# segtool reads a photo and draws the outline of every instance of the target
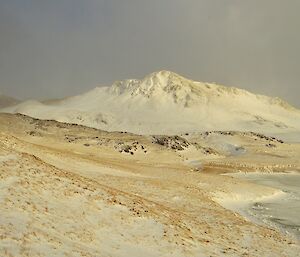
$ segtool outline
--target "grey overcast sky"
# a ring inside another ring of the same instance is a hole
[[[115,80],[130,78],[141,78],[151,72],[164,69],[176,72],[194,80],[212,82],[248,89],[253,92],[281,97],[296,106],[300,107],[300,0],[294,0],[130,0],[0,0],[0,92],[23,99],[32,98],[56,98],[80,93],[93,88],[98,85],[109,85]]]

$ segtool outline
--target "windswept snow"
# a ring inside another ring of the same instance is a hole
[[[53,119],[58,121],[79,124],[111,131],[127,131],[140,134],[176,134],[186,132],[192,132],[214,130],[231,130],[264,132],[273,133],[289,132],[298,134],[300,130],[300,111],[296,109],[279,99],[260,95],[256,95],[241,89],[208,83],[196,82],[185,78],[177,74],[167,71],[161,71],[150,74],[141,80],[133,79],[115,82],[112,86],[96,88],[84,94],[47,104],[30,101],[3,110],[3,112],[20,113],[42,119]]]

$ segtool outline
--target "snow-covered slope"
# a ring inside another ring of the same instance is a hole
[[[187,132],[214,130],[230,130],[251,131],[271,133],[300,132],[300,111],[296,109],[279,99],[260,95],[256,95],[244,90],[208,83],[196,82],[185,78],[177,74],[167,71],[161,71],[150,74],[141,80],[132,80],[118,81],[109,87],[100,87],[86,93],[49,104],[45,104],[35,101],[24,102],[16,106],[4,109],[5,112],[20,113],[43,119],[54,119],[60,121],[81,124],[111,131],[127,131],[142,134],[173,134]]]

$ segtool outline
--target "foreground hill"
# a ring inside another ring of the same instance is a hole
[[[22,115],[0,114],[0,248],[1,256],[104,256],[122,257],[187,256],[237,256],[275,256],[297,256],[300,249],[298,240],[282,233],[278,229],[252,223],[238,214],[225,209],[214,200],[216,196],[227,196],[240,199],[257,199],[277,193],[277,189],[253,184],[217,174],[235,170],[248,170],[265,169],[272,171],[292,169],[300,170],[299,144],[287,144],[275,138],[266,137],[260,134],[236,132],[220,132],[194,133],[175,136],[146,136],[117,132],[108,132],[77,125],[35,119]]]
[[[250,131],[274,133],[291,132],[300,132],[300,111],[292,107],[280,99],[260,95],[256,95],[244,90],[207,83],[197,82],[187,79],[177,74],[167,71],[160,71],[149,75],[141,80],[128,80],[115,82],[111,87],[100,87],[81,95],[46,104],[35,101],[30,101],[2,110],[7,112],[24,114],[41,119],[52,119],[64,122],[80,124],[110,131],[127,131],[140,134],[176,134],[186,132],[195,132],[213,130],[227,130]]]

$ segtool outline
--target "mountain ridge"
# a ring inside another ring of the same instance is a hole
[[[172,134],[210,130],[233,130],[263,132],[268,131],[273,131],[300,130],[300,111],[280,99],[251,93],[246,90],[209,83],[192,81],[170,71],[160,71],[149,74],[142,79],[131,79],[114,82],[112,86],[98,87],[86,93],[48,104],[35,101],[27,102],[1,110],[5,112],[20,113],[42,119],[52,119],[64,122],[74,123],[111,131],[126,131],[141,134]]]
[[[155,94],[155,91],[160,90],[173,95],[176,99],[180,98],[180,94],[186,93],[186,98],[192,97],[187,93],[191,94],[195,94],[199,96],[222,96],[222,94],[239,95],[255,96],[262,99],[269,100],[270,104],[277,104],[285,108],[290,109],[297,110],[297,108],[289,104],[289,103],[278,97],[272,97],[259,94],[255,94],[247,90],[234,87],[225,86],[214,83],[193,81],[173,72],[165,70],[161,70],[163,71],[154,72],[148,75],[141,80],[135,79],[130,79],[119,81],[115,81],[111,87],[109,87],[109,91],[116,94],[120,95],[124,93],[129,92],[132,96],[137,95],[142,95],[149,98]]]

